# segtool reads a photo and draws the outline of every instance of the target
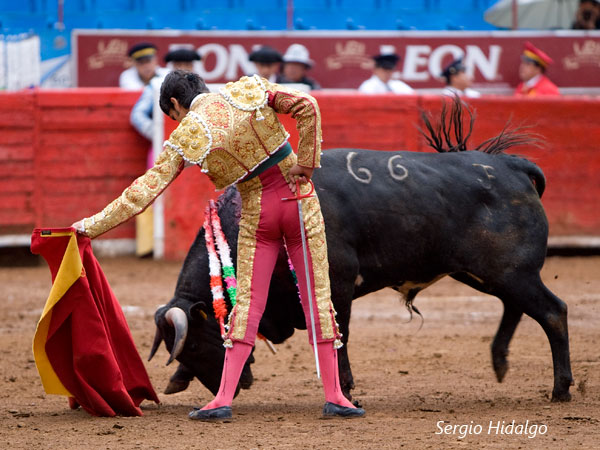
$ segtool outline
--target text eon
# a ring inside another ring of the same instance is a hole
[[[477,70],[487,82],[497,80],[502,47],[498,45],[488,45],[486,50],[476,45],[465,45],[464,49],[460,46],[452,44],[445,44],[440,46],[422,45],[406,45],[402,57],[401,78],[409,82],[422,82],[438,78],[444,65],[451,59],[462,57],[468,73],[472,75]],[[255,69],[254,64],[248,60],[248,52],[242,44],[230,44],[208,43],[198,47],[198,51],[204,61],[210,60],[211,64],[200,64],[199,73],[206,81],[231,80],[236,79],[241,75],[253,73]],[[319,65],[319,53],[309,49]],[[369,71],[365,70],[365,75]]]
[[[442,71],[444,60],[447,64],[448,59],[455,59],[463,56],[463,62],[469,74],[472,75],[477,68],[486,80],[491,81],[497,78],[498,70],[502,48],[498,45],[489,45],[487,56],[480,47],[475,45],[466,45],[464,51],[460,46],[448,44],[435,47],[428,45],[407,45],[404,58],[402,78],[407,81],[426,81],[432,77],[438,77]],[[450,54],[452,58],[447,58]]]

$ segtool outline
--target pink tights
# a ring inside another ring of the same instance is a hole
[[[242,342],[234,342],[233,347],[226,350],[225,358],[221,382],[219,390],[215,398],[201,409],[211,409],[226,406],[231,406],[238,382],[244,365],[250,354],[253,346]],[[337,350],[333,348],[333,342],[322,342],[317,344],[319,356],[319,361],[325,398],[326,401],[343,406],[355,408],[344,396],[340,388],[337,355]]]

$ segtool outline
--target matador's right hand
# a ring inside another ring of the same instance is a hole
[[[305,184],[309,182],[312,176],[314,169],[312,168],[301,166],[296,164],[290,168],[289,173],[289,180],[288,184],[292,193],[296,194],[296,181],[299,181],[300,184]]]
[[[85,231],[84,223],[84,219],[82,219],[72,224],[71,227],[73,228],[79,233],[83,235],[87,235]]]

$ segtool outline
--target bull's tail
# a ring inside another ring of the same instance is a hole
[[[533,169],[528,174],[540,198],[541,198],[545,190],[546,182],[545,176],[542,171],[537,165],[533,165]]]
[[[514,165],[516,170],[519,170],[525,173],[531,181],[539,196],[541,198],[545,190],[546,184],[546,179],[544,174],[540,168],[537,165],[526,159],[518,157],[514,157],[513,165]]]
[[[427,131],[419,128],[431,148],[439,152],[455,152],[468,150],[467,142],[472,133],[475,119],[475,112],[459,98],[456,94],[452,101],[450,113],[448,110],[447,101],[443,102],[439,122],[434,126],[430,115],[421,110],[421,117]],[[479,151],[493,154],[502,153],[509,148],[521,145],[529,145],[540,146],[542,136],[526,131],[528,126],[523,126],[511,128],[510,120],[498,135],[483,142],[473,149]],[[468,116],[468,129],[465,131],[465,111]]]

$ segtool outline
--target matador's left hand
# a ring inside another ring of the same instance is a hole
[[[290,168],[289,173],[289,180],[288,184],[292,193],[296,194],[296,180],[298,180],[300,184],[305,184],[309,182],[313,174],[314,169],[302,166],[296,164]]]

